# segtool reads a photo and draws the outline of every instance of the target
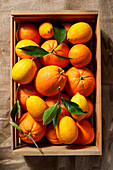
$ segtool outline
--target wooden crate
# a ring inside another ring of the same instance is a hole
[[[95,141],[91,144],[86,146],[68,145],[55,146],[49,144],[43,143],[43,144],[39,142],[39,147],[41,148],[45,155],[102,155],[102,126],[101,105],[101,50],[100,23],[100,14],[96,11],[79,11],[70,10],[66,11],[54,11],[44,12],[40,11],[36,12],[12,12],[11,15],[11,70],[13,66],[18,60],[18,58],[15,53],[16,37],[16,31],[17,25],[19,25],[22,23],[31,22],[29,23],[39,24],[44,21],[57,22],[70,22],[75,23],[80,21],[84,21],[89,23],[92,26],[93,30],[93,37],[89,45],[90,50],[91,49],[93,56],[91,63],[89,66],[92,71],[93,72],[96,79],[96,84],[95,89],[92,93],[91,98],[93,101],[95,108],[95,112],[91,118],[90,119],[95,129]],[[35,146],[22,143],[18,137],[16,131],[14,127],[11,127],[12,141],[12,153],[15,155],[41,155],[41,154]],[[16,91],[18,84],[14,82],[11,77],[11,110],[16,100]],[[21,110],[19,114],[18,112],[17,119],[21,114]]]

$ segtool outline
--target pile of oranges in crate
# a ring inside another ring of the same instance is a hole
[[[92,93],[95,87],[95,79],[93,73],[85,66],[89,64],[92,58],[91,50],[87,47],[86,43],[90,41],[92,37],[93,32],[91,27],[88,23],[84,22],[80,22],[72,24],[70,23],[61,23],[53,24],[49,22],[43,22],[37,27],[30,23],[21,24],[16,31],[16,35],[17,43],[15,47],[15,51],[20,60],[13,66],[12,71],[12,78],[15,82],[19,84],[17,91],[17,101],[13,107],[18,108],[17,105],[20,105],[25,111],[17,121],[13,124],[18,130],[18,134],[22,141],[29,143],[37,142],[42,139],[45,134],[48,140],[53,144],[72,144],[85,145],[89,144],[93,141],[95,136],[93,127],[90,122],[86,119],[92,115],[94,111],[94,107],[92,101],[87,97]],[[15,122],[15,116],[18,110],[13,108],[11,115]]]

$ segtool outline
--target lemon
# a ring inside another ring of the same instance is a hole
[[[83,111],[88,111],[88,104],[86,98],[78,92],[71,98],[71,101],[78,104]]]
[[[92,35],[92,30],[91,26],[87,23],[83,22],[79,22],[74,24],[70,27],[70,28],[67,34],[67,40],[68,40],[73,44],[79,44],[77,43],[81,44],[79,43],[83,44],[86,43],[91,39]]]
[[[88,103],[85,97],[78,92],[71,98],[71,101],[79,105],[82,110],[84,111],[88,111]],[[81,115],[71,114],[73,118],[77,120],[78,121],[80,121],[85,118],[86,114]]]
[[[66,116],[61,119],[60,120],[57,126],[56,127],[56,132],[57,136],[60,141],[61,142],[65,144],[71,144],[77,139],[78,135],[78,128],[75,122],[71,117],[67,116]]]
[[[38,48],[39,45],[35,43],[35,42],[31,40],[25,40],[27,39],[23,40],[22,40],[17,43],[15,49],[15,51],[18,57],[22,59],[25,58],[30,58],[28,59],[37,58],[32,56],[31,56],[22,51],[20,48],[30,46],[37,46]]]
[[[19,61],[14,65],[14,67],[12,69],[12,77],[15,82],[22,84],[26,84],[32,81],[36,73],[37,69],[36,64],[35,66],[35,62],[30,59],[23,59]]]
[[[38,121],[42,121],[43,119],[43,114],[44,112],[47,108],[46,102],[44,100],[37,96],[32,96],[28,97],[28,98],[26,102],[26,106],[29,113]]]

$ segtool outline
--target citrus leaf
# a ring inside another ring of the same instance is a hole
[[[45,110],[44,114],[43,115],[43,125],[49,124],[53,119],[56,115],[57,113],[57,102],[56,104]]]
[[[19,110],[19,101],[17,99],[16,103],[15,103],[13,108],[11,112],[11,117],[14,122],[15,122],[15,116]]]
[[[41,47],[33,46],[29,46],[25,47],[18,48],[20,49],[26,53],[27,54],[34,57],[41,57],[48,54],[50,52],[48,52],[42,48]]]
[[[73,58],[66,57],[59,55],[58,55],[54,53],[54,55],[55,55],[61,59],[68,60],[72,59]]]
[[[23,134],[27,135],[19,128],[19,127],[16,123],[12,122],[9,123],[13,126]]]
[[[66,31],[64,27],[65,26],[59,25],[60,26],[53,25],[53,28],[54,36],[57,41],[57,43],[58,45],[62,43],[64,40],[66,36]]]
[[[78,115],[82,115],[89,112],[86,111],[83,111],[79,106],[79,105],[66,99],[62,97],[61,96],[61,100],[63,104],[68,110],[70,113]]]
[[[56,129],[56,127],[59,121],[61,113],[61,108],[60,104],[58,105],[57,106],[57,113],[55,117],[53,119],[53,124]]]

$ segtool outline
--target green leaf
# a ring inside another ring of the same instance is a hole
[[[61,108],[60,104],[58,105],[57,106],[57,113],[55,117],[53,119],[53,124],[56,129],[56,127],[59,121],[61,113]]]
[[[41,57],[48,54],[50,52],[48,52],[42,48],[41,47],[33,46],[29,46],[25,47],[19,48],[20,49],[23,51],[27,54],[34,57]]]
[[[54,36],[57,41],[57,43],[58,45],[62,43],[64,40],[66,36],[66,31],[64,27],[65,26],[60,25],[58,26],[54,25],[53,28]]]
[[[54,53],[54,55],[55,55],[61,59],[68,60],[72,59],[73,58],[66,57],[59,55],[58,55]]]
[[[57,102],[56,104],[45,110],[44,114],[43,115],[43,125],[49,124],[53,119],[56,115],[57,113]]]
[[[13,126],[23,134],[27,135],[19,128],[19,127],[16,123],[12,122],[9,123]]]
[[[14,122],[15,122],[15,116],[19,110],[19,101],[17,99],[16,103],[15,103],[13,108],[11,112],[11,117]]]
[[[68,110],[70,113],[78,115],[82,115],[86,113],[87,113],[87,111],[83,111],[79,106],[79,105],[66,99],[62,97],[61,96],[61,100],[63,104]]]

